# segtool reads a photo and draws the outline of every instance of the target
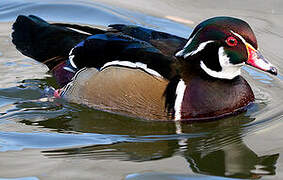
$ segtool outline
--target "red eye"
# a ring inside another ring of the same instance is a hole
[[[230,37],[227,38],[225,42],[230,46],[236,46],[238,42],[237,41],[235,38],[230,36]]]

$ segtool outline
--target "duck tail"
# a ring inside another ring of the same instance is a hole
[[[19,15],[13,25],[12,42],[21,53],[36,60],[40,62],[50,62],[49,59],[58,59],[55,57],[60,57],[59,59],[64,59],[64,57],[68,58],[68,55],[70,51],[75,45],[90,35],[88,34],[79,32],[69,28],[62,25],[61,26],[49,23],[40,18],[33,15],[25,16]],[[57,63],[48,63],[53,65],[48,68],[53,68]]]

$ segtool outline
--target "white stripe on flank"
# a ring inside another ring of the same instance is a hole
[[[186,87],[186,86],[183,80],[181,79],[178,84],[176,90],[176,98],[174,107],[175,113],[175,121],[181,120],[181,110],[184,94]]]
[[[146,64],[139,62],[134,63],[129,61],[120,61],[116,60],[114,61],[108,62],[101,67],[100,70],[100,71],[106,68],[106,67],[113,66],[121,66],[133,68],[137,68],[141,69],[150,74],[158,77],[164,77],[161,75],[156,71],[152,69],[148,68]]]

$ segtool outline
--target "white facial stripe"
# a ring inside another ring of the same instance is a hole
[[[176,57],[180,57],[183,56],[184,52],[184,49],[183,49],[179,51],[175,54]]]
[[[211,41],[207,41],[200,44],[199,45],[196,50],[192,51],[188,53],[184,54],[185,49],[181,50],[174,55],[178,57],[183,56],[184,58],[188,58],[186,57],[191,56],[198,53],[199,52],[204,49],[207,44],[214,42],[215,41],[209,40]]]
[[[190,45],[192,41],[201,29],[199,29],[194,35],[193,37],[189,38],[187,43],[186,44],[183,48],[183,49],[176,53],[175,56],[180,57],[184,55],[184,50]]]
[[[247,43],[245,39],[240,35],[239,34],[234,32],[231,30],[229,31],[234,34],[236,36],[245,44]]]
[[[106,68],[110,66],[121,66],[133,68],[137,68],[141,69],[150,74],[158,77],[164,77],[161,75],[156,71],[152,69],[148,68],[146,64],[139,62],[134,63],[129,61],[121,61],[115,60],[117,61],[112,61],[105,64],[100,68],[100,72],[101,71]]]
[[[189,38],[188,42],[186,44],[183,49],[184,49],[189,46],[192,41],[199,32],[199,30],[200,32],[202,28],[200,28],[194,35],[193,37]]]
[[[236,36],[246,45],[248,44],[249,46],[255,50],[256,50],[253,46],[246,42],[246,41],[242,36],[237,33],[236,33],[231,30],[231,34],[232,33]]]
[[[184,58],[188,58],[186,57],[191,56],[199,52],[204,49],[207,44],[214,42],[215,41],[209,40],[211,41],[207,41],[200,44],[197,49],[184,55]]]
[[[210,69],[205,65],[203,61],[200,62],[200,67],[209,75],[216,78],[225,79],[232,79],[241,74],[241,68],[244,64],[245,63],[237,64],[235,65],[230,63],[229,58],[226,54],[223,47],[220,47],[218,53],[220,66],[222,67],[222,70],[218,72]]]
[[[181,79],[178,84],[176,90],[176,98],[174,107],[175,113],[175,121],[181,120],[181,108],[184,95],[184,94],[186,87],[186,86],[183,80]]]
[[[263,59],[254,58],[255,60],[255,62],[254,62],[256,66],[257,66],[264,70],[269,70],[273,65],[269,62]],[[253,46],[246,42],[244,38],[240,35],[232,31],[231,31],[235,36],[239,37],[244,44],[249,48],[254,49],[252,50],[257,51]]]
[[[196,33],[194,36],[190,38],[186,44],[183,49],[184,49],[189,46],[192,41],[196,35]]]

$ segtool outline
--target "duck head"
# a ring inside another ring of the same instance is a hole
[[[215,17],[204,21],[197,26],[193,31],[186,44],[181,50],[176,53],[177,60],[177,70],[178,76],[176,82],[176,97],[174,105],[174,110],[175,120],[186,119],[191,119],[196,120],[217,118],[236,113],[246,109],[250,103],[254,102],[254,95],[251,88],[245,79],[240,76],[241,72],[241,67],[246,64],[266,72],[276,75],[277,71],[275,67],[265,59],[258,50],[258,46],[256,38],[250,26],[244,21],[236,18],[228,17]]]
[[[196,27],[190,36],[187,43],[182,50],[176,53],[176,57],[180,58],[189,63],[198,64],[201,70],[211,77],[223,79],[232,79],[240,75],[242,66],[246,64],[266,72],[276,75],[277,71],[275,67],[264,58],[258,50],[258,46],[256,38],[250,26],[244,21],[236,18],[228,17],[215,17],[204,21],[197,26]]]

